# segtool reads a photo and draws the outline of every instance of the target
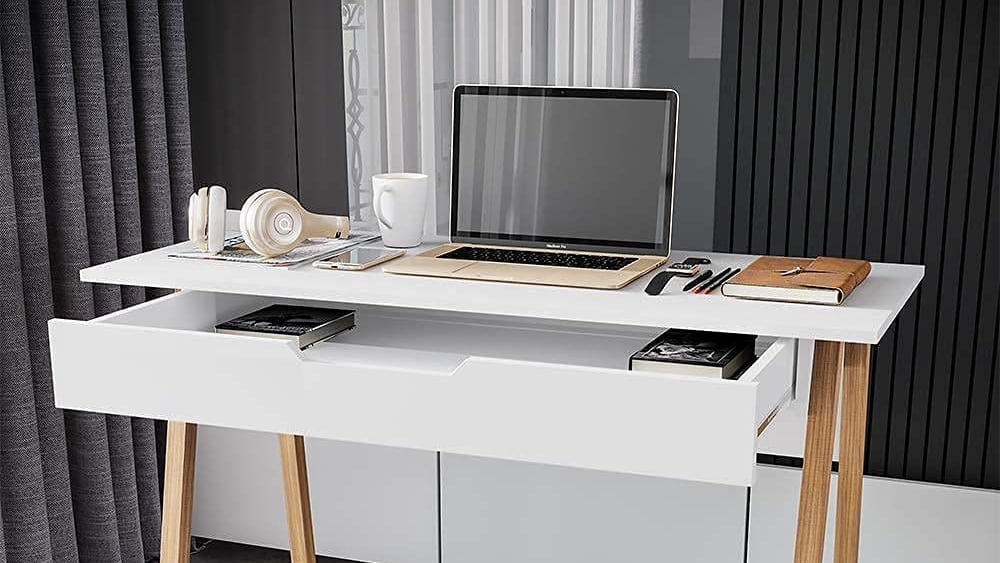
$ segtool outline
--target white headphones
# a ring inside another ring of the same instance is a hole
[[[198,248],[215,253],[219,252],[223,249],[225,238],[225,228],[226,190],[222,186],[215,185],[208,187],[202,187],[190,196],[188,220],[189,228],[189,238]]]
[[[313,237],[340,238],[348,236],[350,227],[348,217],[319,215],[307,212],[294,197],[280,190],[268,188],[256,192],[247,199],[240,211],[240,229],[247,246],[256,253],[266,257],[276,256],[291,251],[305,240]],[[189,229],[191,238],[201,249],[213,252],[221,252],[224,241],[225,203],[225,189],[219,186],[201,189],[191,197],[189,216]],[[219,200],[217,192],[221,192],[221,205],[216,204]],[[218,241],[212,237],[217,233]],[[202,201],[208,202],[206,207]]]

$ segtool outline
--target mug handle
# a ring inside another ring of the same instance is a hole
[[[373,201],[373,208],[377,219],[389,229],[392,229],[392,223],[387,220],[383,214],[381,208],[381,201],[383,197],[393,191],[391,187],[384,187]]]

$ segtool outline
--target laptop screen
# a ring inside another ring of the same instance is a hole
[[[458,86],[455,95],[451,234],[454,241],[667,255],[669,251],[677,97],[673,91],[475,86]]]

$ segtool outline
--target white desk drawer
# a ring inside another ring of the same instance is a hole
[[[597,325],[553,325],[514,319],[437,315],[429,312],[359,309],[356,329],[301,352],[289,341],[213,333],[216,323],[274,302],[270,298],[198,292],[181,292],[91,321],[51,320],[50,332],[56,403],[58,407],[165,419],[349,441],[735,485],[752,484],[758,429],[787,401],[794,383],[794,341],[761,339],[758,360],[736,381],[626,371],[628,357],[658,331]]]

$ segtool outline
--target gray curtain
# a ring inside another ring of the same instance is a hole
[[[156,437],[153,421],[55,409],[53,402],[46,321],[53,317],[87,319],[141,302],[149,296],[143,288],[86,285],[78,282],[79,269],[168,244],[183,236],[184,205],[192,185],[182,0],[58,0],[46,1],[0,0],[0,282],[0,563],[70,562],[141,562],[158,554],[160,514]]]

